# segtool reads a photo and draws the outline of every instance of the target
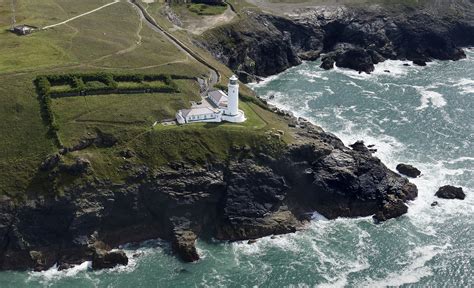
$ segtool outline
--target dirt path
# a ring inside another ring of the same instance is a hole
[[[143,29],[143,18],[139,12],[140,11],[136,11],[139,17],[139,22],[137,30],[135,33],[137,40],[131,46],[116,52],[112,54],[106,55],[91,61],[91,63],[95,63],[111,57],[114,56],[132,52],[140,46],[142,45],[142,37],[141,32]],[[138,9],[133,9],[136,10]]]
[[[117,3],[121,1],[119,0],[114,0],[114,2],[109,3],[97,8],[92,10],[76,16],[66,20],[59,23],[46,26],[41,28],[43,30],[62,25],[79,18],[93,13],[98,11],[109,6]]]
[[[146,9],[135,0],[128,0],[128,2],[135,6],[139,11],[142,18],[152,30],[163,35],[166,39],[172,43],[179,49],[192,58],[201,63],[210,69],[209,87],[211,87],[215,84],[219,82],[221,76],[220,75],[219,71],[215,68],[198,54],[181,41],[171,34],[158,24],[154,18],[150,15]]]

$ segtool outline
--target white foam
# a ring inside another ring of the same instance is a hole
[[[474,79],[462,78],[453,85],[453,86],[458,87],[460,95],[461,94],[466,95],[470,94],[474,94]]]
[[[261,78],[261,81],[248,83],[246,85],[252,89],[266,87],[267,84],[271,82],[278,79],[283,74],[277,74],[263,78]]]
[[[406,66],[403,64],[408,64],[410,63],[406,61],[396,60],[386,60],[386,61],[379,63],[375,65],[375,69],[372,73],[372,75],[381,75],[394,77],[398,77],[406,75],[411,71],[415,70],[417,68],[413,66]],[[391,72],[386,72],[386,71],[390,71]]]
[[[429,107],[429,103],[430,103],[435,107],[440,108],[446,105],[447,103],[442,94],[438,92],[434,91],[428,90],[422,87],[416,87],[416,88],[421,95],[420,102],[421,102],[420,106],[417,107],[416,110],[421,110],[426,108]]]
[[[443,246],[428,245],[420,247],[416,247],[411,251],[409,251],[408,256],[409,260],[407,261],[408,265],[398,272],[389,273],[386,277],[379,279],[372,279],[368,278],[365,282],[356,285],[362,287],[390,287],[392,286],[397,287],[406,284],[418,283],[423,278],[433,275],[433,271],[425,264],[436,256],[444,252],[450,245],[447,244]]]
[[[27,282],[33,281],[37,281],[44,285],[50,282],[59,280],[63,278],[74,277],[80,273],[91,269],[91,261],[86,261],[81,264],[73,266],[73,267],[59,271],[57,265],[55,265],[49,269],[45,271],[37,272],[30,272],[28,277]]]
[[[311,220],[316,221],[327,221],[328,219],[321,214],[316,211],[314,212],[313,212],[311,216]]]
[[[413,71],[417,72],[420,68],[412,65],[408,66],[404,66],[409,62],[398,60],[387,60],[385,61],[374,65],[374,71],[369,74],[365,73],[360,73],[357,71],[350,69],[342,68],[335,66],[334,71],[341,73],[351,78],[361,80],[374,79],[380,76],[395,77],[400,77],[404,76]]]
[[[325,71],[321,70],[314,70],[314,68],[310,67],[307,68],[309,69],[301,69],[297,70],[297,73],[305,77],[304,79],[309,81],[311,82],[315,82],[317,78],[318,79],[326,81],[330,80],[329,79],[329,78],[325,76],[323,76]]]
[[[325,86],[325,92],[326,90],[329,94],[334,95],[335,93],[329,86]]]
[[[362,127],[347,117],[348,111],[360,108],[352,105],[352,107],[329,107],[318,112],[319,119],[326,114],[336,118],[336,122],[341,124],[335,132],[346,145],[362,139],[368,144],[374,144],[378,151],[375,155],[383,161],[393,171],[398,163],[409,163],[420,169],[423,173],[421,177],[409,180],[417,185],[419,192],[417,199],[409,203],[409,210],[405,217],[396,221],[389,221],[383,229],[394,227],[408,229],[406,224],[413,225],[416,231],[401,230],[409,237],[418,237],[421,233],[427,235],[422,237],[435,240],[420,240],[412,245],[413,249],[405,252],[401,249],[400,254],[406,253],[408,261],[399,263],[401,267],[372,278],[368,278],[357,286],[382,287],[389,285],[395,286],[412,283],[417,283],[423,278],[433,275],[432,264],[427,263],[437,256],[450,250],[451,237],[440,230],[448,224],[444,222],[461,219],[472,222],[472,215],[474,215],[474,199],[471,195],[472,185],[465,183],[464,179],[473,172],[473,165],[469,165],[474,159],[468,155],[449,160],[437,159],[437,155],[428,155],[431,159],[422,161],[406,156],[406,146],[396,138],[376,130],[380,127],[378,122],[372,123],[369,115],[367,115],[367,124]],[[363,230],[354,231],[356,223],[361,220],[370,224],[372,220],[368,217],[361,219],[340,219],[328,221],[313,221],[310,225],[310,233],[301,233],[296,236],[287,236],[283,242],[294,244],[302,250],[300,241],[308,241],[312,243],[309,253],[320,262],[314,270],[328,281],[324,285],[332,287],[352,285],[349,280],[350,269],[341,262],[355,266],[355,273],[368,267],[367,260],[363,258],[351,259],[350,255],[340,255],[329,249],[324,251],[324,240],[331,241],[331,227],[344,226],[348,233],[360,235],[357,247],[363,250],[372,249],[370,234]],[[461,94],[471,94],[474,82],[470,77],[445,83],[445,81],[425,87],[414,87],[419,93],[421,105],[416,109],[421,110],[428,107],[439,108],[446,106],[447,102],[438,88],[450,85],[458,88]],[[396,65],[401,65],[400,71],[390,68],[391,73],[383,72],[387,66],[376,65],[376,72],[371,75],[361,74],[351,70],[336,68],[336,73],[342,73],[356,80],[375,80],[381,75],[395,77],[411,74],[426,68],[412,66],[407,68],[401,61]],[[294,116],[302,116],[315,122],[316,118],[310,116],[311,109],[300,109],[300,103],[282,93],[269,102],[280,108],[296,112]],[[463,201],[438,199],[434,195],[438,188],[447,184],[463,187],[468,197]],[[256,249],[253,253],[259,255],[265,253],[268,245],[273,245],[272,241],[259,243],[251,249]],[[385,84],[382,89],[390,89],[390,85],[400,86],[402,90],[413,86],[390,84]],[[397,124],[410,121],[408,117],[402,116],[398,122],[390,120]],[[366,87],[359,81],[349,81],[349,85]],[[441,134],[445,138],[450,136],[435,128],[432,132]],[[410,109],[403,111],[393,108],[403,115],[409,115]],[[335,73],[330,71],[319,73],[317,77],[324,77],[325,73]],[[454,121],[448,117],[443,115],[444,122]],[[433,201],[438,201],[439,205],[435,207],[430,206]],[[441,65],[441,62],[433,62],[428,66]],[[374,91],[363,91],[364,94],[373,95]],[[467,140],[464,147],[470,147],[471,143]],[[385,123],[391,119],[381,119]],[[438,233],[443,236],[434,238]],[[401,226],[397,223],[406,223]],[[297,241],[293,237],[299,237]],[[383,65],[392,64],[388,62]]]

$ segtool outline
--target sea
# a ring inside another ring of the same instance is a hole
[[[0,287],[295,287],[474,287],[474,50],[466,50],[467,59],[456,61],[435,61],[424,67],[413,66],[408,61],[386,61],[377,65],[375,71],[370,75],[339,68],[327,72],[319,68],[320,62],[305,62],[282,73],[250,85],[259,95],[278,107],[292,111],[295,115],[304,117],[336,135],[347,145],[361,139],[378,150],[374,155],[394,170],[398,163],[412,164],[422,171],[421,177],[411,180],[419,189],[419,197],[409,204],[408,214],[376,225],[370,217],[328,220],[317,214],[307,228],[296,233],[262,238],[252,245],[245,242],[196,242],[203,259],[195,263],[183,263],[173,256],[169,244],[158,239],[123,247],[130,258],[128,266],[94,272],[88,262],[61,272],[55,267],[43,272],[0,272]],[[433,196],[438,188],[448,184],[462,187],[467,195],[465,200],[442,200]],[[440,204],[434,207],[430,206],[435,200]]]

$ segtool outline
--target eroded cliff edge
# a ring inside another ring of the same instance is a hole
[[[0,204],[0,269],[47,269],[56,263],[62,267],[92,259],[95,255],[91,248],[98,244],[109,249],[125,243],[140,241],[159,237],[171,241],[173,249],[185,261],[196,261],[199,257],[194,245],[197,238],[227,240],[252,239],[268,235],[293,232],[303,227],[310,218],[311,212],[317,211],[328,218],[366,216],[373,215],[377,222],[402,215],[408,210],[405,202],[417,197],[417,188],[406,179],[391,171],[360,142],[348,149],[339,139],[302,119],[297,119],[279,111],[288,121],[296,140],[295,144],[283,146],[276,152],[266,154],[265,149],[258,150],[236,146],[229,151],[229,161],[209,161],[205,166],[194,163],[173,163],[155,171],[145,166],[133,165],[126,167],[129,174],[127,183],[119,184],[93,179],[81,185],[73,185],[66,188],[62,196],[34,198],[20,204],[4,197]],[[73,173],[84,173],[88,165],[81,165]],[[267,136],[279,138],[281,131],[272,131]],[[46,163],[48,170],[59,164],[54,161]]]
[[[268,76],[276,74],[288,68],[299,64],[303,60],[315,60],[321,57],[323,69],[331,69],[334,65],[369,73],[374,70],[374,64],[390,59],[410,60],[419,65],[434,60],[457,60],[465,57],[462,47],[474,46],[474,2],[463,0],[450,1],[423,1],[414,6],[402,4],[396,5],[379,5],[347,6],[339,4],[295,9],[284,16],[278,16],[255,10],[242,11],[238,21],[210,30],[196,40],[197,44],[207,49],[218,59],[249,81],[255,80],[255,76]]]

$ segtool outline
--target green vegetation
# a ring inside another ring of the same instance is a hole
[[[52,103],[52,107],[59,125],[59,135],[66,146],[70,146],[74,145],[89,135],[95,135],[97,129],[114,135],[122,142],[126,142],[133,138],[137,135],[144,132],[152,126],[155,121],[161,121],[167,119],[173,118],[177,110],[190,106],[190,101],[198,101],[200,98],[198,92],[198,86],[195,81],[187,80],[177,80],[177,84],[180,88],[180,93],[157,93],[135,94],[120,95],[116,94],[83,96],[79,97],[68,97],[53,99]]]
[[[74,73],[69,74],[47,75],[38,76],[34,81],[40,104],[43,119],[48,129],[48,133],[58,148],[63,146],[59,133],[59,127],[56,121],[55,113],[53,111],[51,98],[58,98],[76,96],[85,96],[116,93],[115,94],[127,93],[125,94],[140,93],[179,93],[179,87],[170,75],[156,74],[117,74],[100,72],[98,73],[84,73],[80,74]],[[73,103],[74,111],[78,111],[82,100],[78,103]],[[123,80],[127,83],[133,83],[136,85],[119,85]],[[102,110],[100,115],[113,115],[113,110],[106,114]],[[112,103],[107,103],[107,108],[120,101],[115,101]],[[173,76],[176,78],[187,78],[180,76]],[[98,103],[92,107],[97,107]],[[56,90],[55,87],[61,87]],[[83,116],[83,110],[80,116]]]
[[[77,73],[53,75],[42,75],[37,77],[35,82],[39,95],[47,95],[55,98],[64,97],[109,94],[113,93],[118,94],[124,93],[128,94],[133,93],[151,93],[155,92],[168,93],[174,93],[179,92],[179,88],[173,78],[182,79],[190,79],[190,77],[175,75],[172,76],[163,74],[117,74],[103,72],[89,73],[77,74]],[[127,84],[121,85],[122,81]]]
[[[172,161],[189,160],[199,164],[213,158],[225,161],[235,151],[234,146],[246,146],[275,152],[293,139],[289,132],[282,137],[275,137],[268,133],[273,129],[287,131],[287,124],[263,107],[258,100],[251,96],[251,91],[242,84],[241,107],[249,119],[243,124],[220,123],[196,124],[181,126],[162,126],[159,122],[173,117],[176,111],[190,106],[190,101],[200,101],[199,86],[195,79],[208,77],[209,69],[191,58],[163,36],[142,23],[133,7],[125,0],[104,9],[51,29],[20,37],[6,31],[9,25],[4,16],[0,18],[0,107],[0,194],[23,200],[28,195],[51,193],[62,193],[61,187],[95,178],[108,179],[116,183],[124,182],[128,172],[120,168],[127,163],[159,167]],[[60,22],[111,2],[107,0],[18,0],[17,22],[41,27]],[[61,156],[63,164],[72,164],[78,156],[91,162],[92,174],[75,176],[64,173],[53,179],[45,172],[38,169],[47,156],[58,152],[59,146],[72,147],[82,140],[92,138],[101,132],[115,136],[117,144],[108,148],[92,146]],[[195,47],[187,32],[178,30],[171,32],[219,70],[222,75],[221,83],[226,83],[232,72],[201,48]],[[174,27],[159,12],[162,4],[154,3],[149,6],[158,22],[165,27]],[[120,91],[143,89],[160,88],[152,93],[119,95]],[[136,157],[125,159],[119,153],[128,148],[136,152]],[[8,15],[10,2],[0,2],[0,15]],[[59,97],[77,91],[86,91],[87,96]],[[108,95],[93,95],[105,89]],[[165,87],[173,89],[163,93]],[[160,75],[154,79],[149,75]]]
[[[214,5],[210,5],[199,3],[192,3],[186,5],[189,10],[194,13],[200,15],[216,15],[221,14],[227,9],[227,5],[226,4],[218,5],[219,4]]]

